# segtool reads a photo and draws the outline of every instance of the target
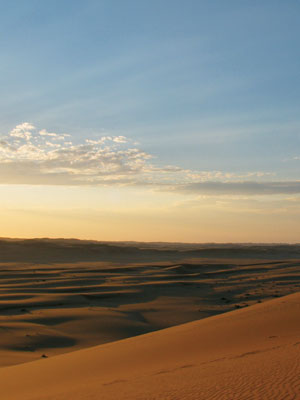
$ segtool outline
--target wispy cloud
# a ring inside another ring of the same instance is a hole
[[[300,181],[268,181],[260,182],[251,180],[253,181],[225,182],[210,181],[204,182],[197,182],[174,186],[173,190],[178,192],[193,193],[212,195],[224,195],[228,194],[233,195],[268,195],[291,194],[295,194],[300,193]]]
[[[256,214],[260,214],[264,215],[269,214],[283,215],[287,214],[296,216],[300,216],[300,199],[299,195],[288,196],[286,195],[271,196],[267,195],[259,196],[238,195],[230,194],[225,194],[221,196],[217,195],[197,195],[192,197],[186,196],[181,198],[181,200],[174,203],[173,208],[197,213],[198,211],[209,210],[216,212],[217,211],[229,213]]]
[[[284,182],[270,181],[271,173],[258,171],[242,173],[235,173],[223,171],[198,171],[185,169],[175,165],[163,165],[152,155],[140,149],[136,143],[124,136],[104,136],[94,139],[86,139],[80,143],[74,143],[70,134],[64,133],[49,132],[45,129],[38,129],[31,123],[25,122],[18,125],[8,134],[0,137],[0,183],[4,184],[69,185],[119,185],[146,186],[174,192],[214,195],[232,194],[236,195],[243,194],[247,195],[264,194],[291,194],[300,193],[300,181]]]

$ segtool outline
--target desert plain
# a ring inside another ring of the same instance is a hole
[[[1,399],[16,400],[158,399],[295,399],[300,399],[300,245],[270,245],[240,244],[215,245],[120,242],[113,243],[57,239],[38,239],[32,240],[0,239],[0,375]]]

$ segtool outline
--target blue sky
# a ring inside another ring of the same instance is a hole
[[[0,27],[1,119],[0,133],[3,140],[13,146],[22,146],[9,136],[16,126],[33,126],[30,132],[38,134],[41,130],[59,135],[66,133],[71,135],[72,146],[109,136],[109,152],[117,152],[119,158],[125,155],[122,142],[113,138],[126,137],[126,151],[138,147],[140,163],[152,163],[151,178],[147,177],[147,184],[158,184],[159,174],[169,165],[183,170],[174,177],[168,174],[168,184],[186,184],[187,174],[206,174],[205,181],[245,181],[266,182],[267,186],[275,182],[292,182],[291,188],[299,187],[300,153],[300,90],[299,18],[300,4],[296,1],[256,0],[248,1],[140,1],[122,0],[86,1],[66,0],[54,1],[34,0],[20,1],[1,1]],[[3,184],[42,184],[46,169],[39,171],[41,160],[24,154],[26,150],[18,148],[17,153],[1,155],[4,162],[0,175]],[[44,160],[55,144],[45,140],[43,144]],[[132,155],[121,161],[133,176]],[[125,179],[129,186],[142,185],[144,177],[128,182],[128,174]],[[58,176],[57,185],[70,185],[70,179]],[[89,155],[96,153],[96,145],[86,150]],[[53,175],[45,184],[56,185]],[[14,173],[19,167],[23,172],[23,177]],[[10,160],[12,168],[7,171],[7,160]],[[195,177],[188,184],[197,186]],[[62,173],[56,165],[55,175]],[[62,167],[65,175],[68,161]],[[81,172],[87,174],[87,165]],[[32,164],[27,171],[29,159]],[[204,193],[210,194],[200,185]]]

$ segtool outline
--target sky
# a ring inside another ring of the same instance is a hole
[[[178,0],[153,1],[139,0],[26,0],[0,1],[0,91],[0,237],[73,237],[81,239],[198,242],[300,242],[300,48],[299,1],[237,0],[226,1]]]

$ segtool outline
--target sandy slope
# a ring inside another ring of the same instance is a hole
[[[0,374],[1,399],[10,400],[89,400],[104,399],[172,400],[187,399],[202,400],[260,399],[267,400],[300,399],[300,292],[291,295],[220,315],[151,333],[91,348],[15,366],[2,368]]]
[[[44,251],[44,264],[33,264],[21,262],[0,264],[0,366],[6,366],[39,359],[45,353],[48,357],[137,335],[211,316],[272,298],[299,291],[300,285],[299,260],[249,260],[223,259],[211,260],[195,259],[190,261],[176,262],[172,261],[156,262],[148,255],[143,262],[127,263],[96,262],[50,263],[51,255]]]

